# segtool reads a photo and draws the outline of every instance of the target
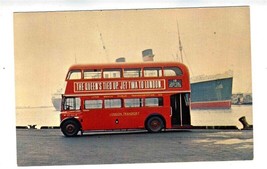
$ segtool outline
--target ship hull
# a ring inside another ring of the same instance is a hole
[[[230,109],[231,107],[231,101],[229,100],[227,101],[215,101],[211,102],[213,101],[205,102],[192,102],[191,104],[191,108],[194,109]]]
[[[52,98],[52,103],[56,111],[60,111],[61,109],[61,98]]]
[[[199,82],[191,83],[191,108],[194,109],[227,109],[231,108],[232,85],[233,78],[231,77],[227,77],[229,78],[216,79]]]

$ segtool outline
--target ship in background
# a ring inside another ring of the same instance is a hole
[[[191,90],[191,108],[194,109],[230,109],[231,107],[232,88],[233,80],[233,72],[230,70],[222,74],[211,75],[209,76],[204,75],[193,77],[190,78]],[[177,28],[178,38],[180,57],[181,62],[183,63],[183,49],[180,36],[178,21],[177,22]],[[190,65],[187,65],[189,68],[190,70]],[[178,53],[177,55],[177,60],[178,58]],[[192,70],[191,73],[192,75]]]
[[[191,108],[194,109],[230,109],[231,107],[232,86],[233,82],[233,74],[231,70],[230,70],[226,72],[225,73],[207,76],[203,75],[190,78],[191,88]],[[154,55],[151,48],[146,50],[142,51],[143,60],[144,62],[149,61],[154,61]],[[179,48],[181,56],[183,56],[181,49],[182,51],[181,43]]]
[[[57,90],[57,92],[55,92],[52,96],[51,100],[54,107],[56,111],[60,111],[61,109],[61,101],[62,89],[58,89],[60,90]]]
[[[193,77],[190,79],[191,87],[191,108],[194,109],[227,109],[231,108],[232,87],[233,81],[233,75],[232,71],[227,71],[226,73],[209,76],[201,76]]]

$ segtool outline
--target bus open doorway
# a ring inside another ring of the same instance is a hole
[[[175,94],[170,96],[170,100],[172,112],[172,116],[171,120],[173,128],[174,127],[179,126],[179,128],[181,128],[186,127],[191,125],[190,108],[189,98],[189,94],[187,93],[183,93],[179,94]]]

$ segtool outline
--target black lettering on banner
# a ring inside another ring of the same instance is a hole
[[[164,80],[162,79],[160,80],[146,80],[126,81],[115,81],[95,82],[75,82],[74,85],[74,90],[75,92],[96,91],[105,91],[112,90],[116,91],[123,90],[128,90],[155,89],[164,89]],[[181,85],[180,80],[176,81],[174,80],[170,81],[169,79],[169,87],[176,87],[180,85]]]

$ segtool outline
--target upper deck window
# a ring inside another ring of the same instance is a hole
[[[104,78],[120,78],[121,76],[121,69],[104,69],[103,74]]]
[[[179,76],[183,74],[181,69],[177,67],[165,67],[164,70],[164,76]]]
[[[152,68],[148,67],[146,68],[144,68],[144,77],[161,77],[162,75],[162,69],[161,68],[151,67]]]
[[[140,68],[136,68],[138,69],[124,69],[124,77],[127,78],[142,77],[142,73]]]
[[[84,73],[84,79],[97,79],[101,78],[101,70],[97,69],[92,69],[94,70],[85,70]]]
[[[69,71],[67,79],[70,80],[81,79],[81,71],[79,70],[72,70],[74,71]]]

